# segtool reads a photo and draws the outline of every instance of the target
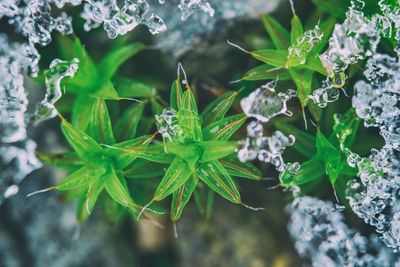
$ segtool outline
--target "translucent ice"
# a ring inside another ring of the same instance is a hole
[[[157,127],[159,132],[163,137],[164,141],[172,141],[172,140],[178,133],[178,120],[176,115],[176,111],[172,108],[165,108],[161,114],[155,116],[156,122]]]
[[[315,45],[319,44],[323,36],[323,33],[317,24],[314,29],[304,32],[303,36],[298,39],[295,44],[290,47],[289,46],[288,62],[290,61],[292,65],[304,64],[306,61],[308,53],[310,52]]]
[[[36,75],[37,69],[37,65],[39,58],[39,54],[33,46],[26,44],[16,44],[18,43],[9,44],[7,37],[3,34],[0,34],[0,120],[0,141],[8,143],[22,140],[26,138],[26,134],[25,113],[28,101],[26,95],[23,85],[24,81],[23,73],[27,70]]]
[[[58,16],[56,18],[52,17],[51,11],[51,4],[53,3],[60,7],[61,7],[68,1],[60,0],[54,0],[52,1],[38,0],[10,1],[0,4],[0,17],[5,16],[9,17],[9,23],[15,25],[17,30],[27,37],[30,43],[33,44],[38,43],[45,46],[51,42],[51,33],[55,30],[63,34],[68,34],[72,33],[71,17],[69,17],[63,12]],[[77,5],[81,1],[73,0],[67,2]]]
[[[332,202],[324,201],[311,197],[300,197],[295,199],[291,205],[286,208],[290,215],[290,220],[288,226],[289,232],[295,241],[295,247],[300,256],[311,262],[311,266],[393,266],[394,262],[399,261],[399,257],[389,251],[381,243],[376,235],[373,235],[368,238],[361,235],[355,230],[350,228],[344,223],[344,219],[341,212],[342,208],[336,209]]]
[[[243,146],[237,151],[239,159],[243,162],[257,159],[264,162],[273,164],[279,171],[283,171],[285,168],[285,164],[283,160],[282,154],[286,147],[294,144],[295,140],[294,136],[290,135],[286,136],[279,131],[276,131],[272,136],[268,137],[263,137],[263,127],[261,123],[257,121],[252,121],[247,125],[248,137],[243,141]]]
[[[214,16],[214,10],[211,6],[209,2],[207,2],[200,0],[180,0],[180,5],[179,3],[178,7],[181,11],[181,20],[185,21],[186,19],[192,15],[195,10],[200,10],[206,13],[211,17]]]
[[[293,114],[287,110],[287,100],[294,94],[290,94],[290,96],[283,94],[275,94],[275,85],[276,81],[271,81],[259,88],[254,91],[248,96],[241,100],[240,104],[244,112],[247,116],[255,118],[263,123],[267,122],[272,118],[280,114],[284,114],[290,116]]]
[[[57,111],[53,105],[61,98],[63,92],[62,91],[61,83],[64,78],[69,77],[73,77],[78,68],[79,59],[75,58],[70,61],[63,61],[59,59],[54,59],[51,63],[48,70],[45,71],[45,78],[47,91],[45,97],[37,107],[36,111],[32,118],[32,122],[38,122],[47,119],[52,118],[57,115]]]
[[[86,21],[84,28],[87,31],[98,27],[102,24],[107,33],[110,38],[115,38],[119,35],[125,34],[133,29],[140,24],[146,25],[152,34],[156,34],[166,30],[166,25],[162,19],[162,18],[154,14],[149,15],[149,4],[144,0],[138,0],[135,4],[129,0],[122,1],[112,0],[87,0],[84,5],[84,9],[81,15]]]
[[[40,161],[36,158],[35,153],[36,144],[31,140],[26,140],[15,145],[4,145],[0,147],[0,170],[1,168],[0,177],[0,204],[6,198],[18,192],[17,184],[21,182],[23,178],[30,173],[41,166]]]

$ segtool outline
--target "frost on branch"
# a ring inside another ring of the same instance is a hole
[[[350,228],[344,223],[344,219],[342,213],[333,206],[332,202],[324,201],[311,197],[300,197],[295,199],[291,205],[286,208],[290,215],[290,220],[288,226],[289,232],[295,241],[295,247],[300,256],[311,261],[312,266],[372,266],[393,266],[400,263],[400,258],[382,245],[377,236],[373,235],[368,238],[361,235],[356,231]]]

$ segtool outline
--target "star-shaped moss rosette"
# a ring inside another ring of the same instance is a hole
[[[108,193],[102,195],[101,200],[103,206],[108,206],[106,212],[110,213],[110,207],[116,211],[110,217],[114,221],[116,217],[120,217],[124,210],[113,204],[114,202],[128,208],[134,217],[138,217],[141,207],[149,198],[143,193],[148,190],[149,186],[146,182],[135,183],[136,189],[142,192],[131,198],[131,191],[125,177],[141,178],[156,177],[160,175],[163,167],[158,164],[149,165],[130,153],[123,150],[117,150],[113,147],[128,149],[135,147],[145,148],[153,139],[155,135],[146,135],[123,142],[116,143],[106,103],[103,99],[98,99],[96,108],[87,119],[91,135],[86,133],[68,122],[59,114],[62,121],[61,128],[64,136],[75,152],[49,154],[37,152],[39,158],[46,163],[66,170],[72,173],[57,185],[37,192],[42,192],[54,189],[68,191],[67,198],[78,198],[77,218],[81,221],[86,220],[103,190]],[[115,126],[115,132],[121,134],[121,127],[118,127],[118,122],[122,125],[129,125],[129,132],[136,132],[140,116],[122,116]],[[122,132],[126,131],[122,127]],[[106,147],[111,145],[113,148]]]
[[[347,181],[356,177],[358,173],[358,168],[349,163],[349,158],[352,153],[352,147],[354,143],[360,123],[360,119],[356,115],[355,111],[352,107],[344,115],[334,114],[334,121],[333,130],[327,139],[318,126],[316,136],[314,137],[288,124],[276,121],[275,125],[281,132],[293,134],[296,138],[296,142],[293,147],[299,153],[309,159],[300,165],[299,171],[295,174],[291,173],[291,168],[287,168],[280,176],[280,185],[288,187],[301,186],[311,182],[315,182],[327,176],[336,194],[337,185],[340,188],[338,192],[340,196],[344,196]]]
[[[123,44],[118,44],[106,54],[99,62],[95,62],[89,55],[84,47],[78,38],[59,37],[59,48],[62,58],[70,61],[61,61],[53,66],[50,70],[45,72],[46,82],[48,89],[48,94],[52,95],[51,88],[63,88],[62,96],[56,105],[59,112],[63,113],[71,111],[71,124],[86,132],[88,127],[90,128],[88,118],[97,108],[101,108],[101,102],[104,100],[121,100],[126,99],[130,100],[143,99],[147,99],[146,103],[150,102],[153,110],[160,111],[159,103],[160,99],[155,88],[140,81],[125,77],[115,75],[117,71],[124,62],[139,52],[145,49],[145,45],[141,43]],[[73,64],[78,64],[77,70],[71,77],[55,78],[56,77],[61,77],[67,66]],[[131,115],[138,114],[140,118],[144,105],[136,105],[136,107],[131,107],[127,113]],[[125,140],[134,136],[128,127],[126,132],[122,136],[116,135],[118,140]],[[73,95],[73,104],[69,103]],[[117,127],[126,127],[120,125]]]
[[[32,194],[57,189],[63,191],[74,191],[74,195],[78,197],[78,205],[77,216],[80,221],[86,220],[90,214],[101,192],[105,190],[110,197],[117,203],[128,208],[135,218],[137,217],[142,207],[130,196],[130,192],[124,174],[124,170],[131,171],[136,167],[134,163],[137,157],[123,150],[118,150],[101,145],[90,136],[69,123],[61,116],[62,121],[61,129],[66,139],[74,150],[72,153],[56,154],[50,154],[38,153],[39,157],[48,164],[59,167],[72,172],[57,185],[46,189],[35,192]],[[112,143],[113,147],[128,149],[135,147],[145,147],[151,142],[155,135],[146,135],[134,139],[116,144]],[[105,139],[112,139],[109,135],[113,131],[104,131]],[[111,126],[109,119],[105,119],[107,127]]]
[[[198,111],[194,95],[185,78],[184,83],[187,91],[183,92],[179,76],[172,86],[170,97],[170,108],[166,108],[162,113],[156,116],[157,125],[163,137],[163,144],[154,144],[141,148],[128,149],[114,147],[118,150],[122,150],[140,158],[159,163],[168,163],[169,165],[150,202],[144,207],[142,211],[155,202],[163,199],[172,194],[171,218],[174,223],[179,219],[185,206],[196,189],[205,185],[226,199],[236,204],[240,204],[246,207],[252,208],[242,202],[240,194],[232,176],[260,180],[262,173],[250,163],[243,163],[239,161],[235,152],[242,144],[237,141],[228,141],[231,137],[243,124],[247,119],[246,115],[240,114],[225,117],[238,92],[228,92],[209,104],[200,115]]]
[[[228,41],[228,43],[251,55],[266,64],[258,66],[247,72],[241,80],[252,81],[275,79],[282,80],[292,80],[296,86],[297,90],[297,95],[300,101],[303,112],[305,107],[309,105],[310,112],[314,115],[318,117],[318,106],[311,102],[309,96],[312,92],[318,88],[315,82],[313,84],[313,77],[316,72],[328,77],[328,74],[323,65],[319,57],[319,53],[324,49],[335,24],[336,18],[332,16],[317,25],[312,29],[304,31],[302,22],[296,14],[292,5],[293,17],[291,21],[291,31],[289,32],[272,17],[266,14],[262,16],[264,26],[270,37],[275,49],[264,49],[253,51],[246,50]],[[343,86],[340,74],[333,76],[333,84],[337,87]],[[271,40],[265,40],[264,43],[269,43]]]

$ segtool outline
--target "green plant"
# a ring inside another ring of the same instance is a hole
[[[240,114],[225,116],[238,94],[237,92],[228,92],[208,105],[200,115],[198,112],[195,97],[185,78],[186,89],[183,93],[179,76],[172,86],[170,96],[170,108],[162,110],[158,96],[151,87],[136,82],[127,78],[115,78],[115,87],[123,89],[117,92],[110,80],[120,64],[144,46],[136,44],[118,48],[105,57],[100,65],[95,67],[77,38],[72,41],[65,41],[74,51],[68,57],[78,57],[80,65],[75,77],[63,80],[67,92],[72,92],[77,95],[71,112],[72,124],[60,114],[62,132],[74,152],[52,154],[38,153],[39,157],[47,163],[71,172],[60,184],[44,190],[56,189],[69,192],[68,198],[78,198],[77,218],[82,221],[87,219],[98,199],[105,208],[110,203],[110,199],[128,209],[135,218],[139,219],[141,210],[149,209],[157,213],[163,212],[161,208],[152,203],[163,199],[172,194],[171,217],[173,222],[178,221],[193,192],[200,211],[209,216],[212,210],[213,190],[229,201],[251,208],[242,202],[241,197],[232,176],[261,180],[262,173],[250,163],[240,162],[234,151],[242,144],[238,141],[228,141],[231,137],[243,124],[247,119],[246,115]],[[155,134],[136,137],[137,128],[142,118],[144,106],[147,102],[151,102],[159,130],[163,135],[163,143],[154,140]],[[143,102],[135,103],[123,112],[116,122],[112,122],[105,100],[121,100],[125,97],[146,97]],[[152,199],[148,202],[145,192],[154,187],[154,180],[163,175]],[[113,64],[111,71],[106,67],[117,59],[117,63]],[[81,84],[83,77],[88,81]],[[99,81],[99,75],[104,77]],[[114,214],[117,218],[123,216]],[[122,90],[124,97],[120,97]]]

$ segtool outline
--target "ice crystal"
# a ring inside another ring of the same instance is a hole
[[[352,1],[352,5],[346,15],[346,18],[343,24],[336,24],[333,33],[329,40],[329,47],[320,57],[321,60],[330,77],[333,78],[339,73],[339,75],[346,70],[349,64],[352,64],[368,56],[373,55],[380,40],[380,36],[376,26],[376,20],[365,17],[363,12],[358,9],[363,7],[363,2],[357,1]]]
[[[255,118],[263,123],[267,122],[272,118],[280,114],[284,114],[290,116],[293,114],[287,110],[287,101],[294,95],[293,90],[289,90],[288,94],[280,93],[282,94],[275,94],[275,87],[276,81],[271,81],[259,88],[254,91],[248,96],[242,99],[240,103],[243,110],[247,116]]]
[[[326,80],[322,82],[322,87],[314,91],[313,91],[312,95],[309,95],[309,98],[315,102],[319,107],[323,108],[327,106],[327,104],[331,102],[335,102],[339,97],[339,91],[334,84],[329,81],[330,80]]]
[[[135,3],[129,0],[123,1],[123,5],[119,5],[117,0],[88,0],[84,5],[84,9],[81,15],[86,21],[83,28],[87,31],[98,27],[102,24],[107,33],[109,38],[115,38],[119,35],[125,34],[133,29],[140,24],[146,25],[152,34],[156,34],[166,30],[166,25],[161,17],[154,14],[149,15],[149,4],[144,0],[139,0]]]
[[[181,20],[185,21],[189,17],[192,15],[195,10],[200,10],[206,13],[211,17],[213,17],[215,12],[215,11],[211,6],[209,2],[205,2],[201,0],[180,0],[180,4],[178,6],[181,12]]]
[[[293,135],[286,136],[282,133],[280,131],[276,131],[273,135],[269,137],[265,137],[263,131],[263,125],[258,121],[252,121],[247,125],[248,137],[243,141],[243,146],[237,151],[239,159],[243,162],[257,159],[264,162],[273,164],[277,169],[279,171],[283,171],[285,168],[285,164],[283,159],[282,154],[286,147],[294,144],[295,140]]]
[[[24,140],[26,136],[25,112],[27,108],[27,102],[28,102],[23,85],[24,79],[23,72],[30,70],[32,74],[37,72],[37,65],[39,58],[39,54],[31,45],[25,44],[16,44],[18,43],[9,44],[7,38],[4,34],[0,34],[0,71],[1,75],[0,82],[0,139],[1,142],[9,143]]]
[[[0,170],[1,168],[0,177],[0,205],[4,199],[9,197],[18,192],[17,184],[19,184],[25,176],[41,166],[41,164],[35,155],[36,143],[29,139],[14,145],[4,145],[0,147]]]
[[[400,65],[397,59],[390,56],[377,53],[368,60],[364,74],[368,82],[362,80],[357,82],[354,87],[354,93],[352,104],[358,116],[363,119],[366,127],[379,127],[380,133],[385,140],[385,145],[379,150],[373,149],[369,158],[363,158],[354,153],[348,154],[348,163],[358,166],[360,181],[352,181],[348,183],[347,197],[354,212],[367,223],[375,227],[384,243],[395,251],[400,249],[399,215],[400,207],[400,118],[399,100],[400,96]]]
[[[63,61],[59,59],[54,59],[51,63],[48,70],[45,71],[45,78],[47,91],[45,97],[37,107],[37,109],[31,120],[33,122],[37,122],[51,118],[57,115],[57,111],[53,105],[61,98],[62,94],[61,81],[66,77],[73,77],[78,68],[79,59],[75,58],[70,61]]]
[[[317,24],[314,29],[304,32],[303,36],[298,39],[295,44],[290,47],[289,48],[288,61],[291,61],[293,65],[294,63],[299,64],[304,64],[306,61],[308,53],[310,52],[315,45],[319,44],[323,36],[323,33]]]
[[[335,208],[332,202],[324,201],[311,197],[297,197],[287,209],[291,216],[288,226],[289,232],[295,241],[295,246],[299,255],[311,261],[312,266],[393,266],[395,261],[400,262],[398,257],[383,246],[375,234],[368,238],[361,235],[355,230],[350,228],[345,224],[343,216],[341,212],[342,208]]]
[[[81,1],[71,0],[73,1],[55,0],[51,1],[39,0],[26,0],[22,1],[10,0],[0,4],[0,18],[4,16],[9,17],[9,23],[14,24],[17,30],[27,37],[30,43],[33,44],[38,43],[45,46],[51,42],[51,33],[55,30],[63,34],[68,34],[72,33],[71,18],[67,16],[63,11],[57,18],[52,17],[51,12],[51,3],[55,3],[58,7],[62,7],[67,2],[77,5]]]
[[[161,114],[155,116],[156,122],[157,127],[159,132],[163,137],[164,141],[172,141],[173,138],[177,136],[178,132],[178,120],[176,115],[176,111],[172,108],[165,108]]]

